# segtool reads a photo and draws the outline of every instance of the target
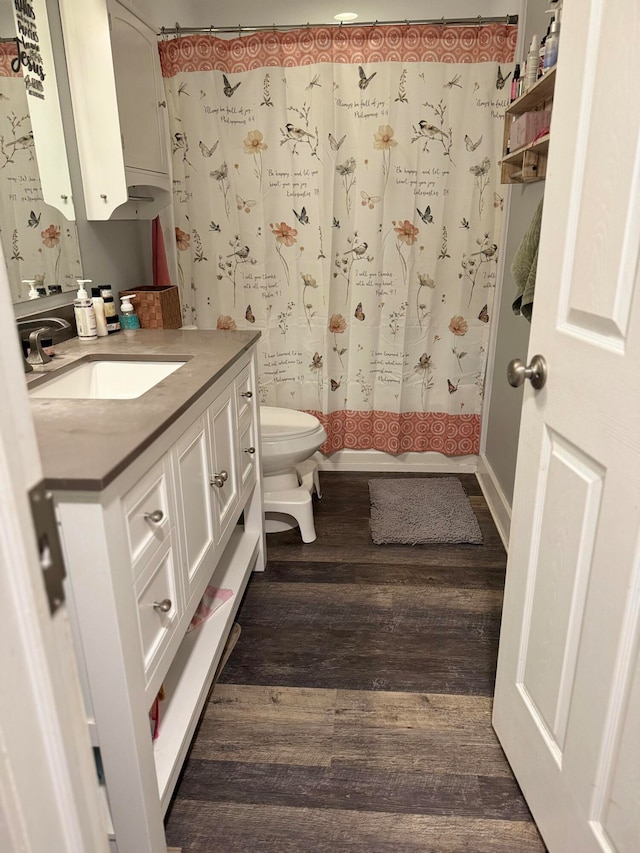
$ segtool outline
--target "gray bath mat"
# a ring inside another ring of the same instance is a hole
[[[376,479],[369,481],[370,501],[370,524],[372,540],[376,544],[410,544],[461,543],[482,544],[482,534],[466,494],[459,480],[453,477],[446,478]]]

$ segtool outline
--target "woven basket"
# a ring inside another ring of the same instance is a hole
[[[156,287],[152,286],[142,286],[137,288],[120,292],[120,297],[129,294],[136,294],[136,298],[131,300],[140,321],[141,328],[154,329],[179,329],[182,325],[182,321],[179,294],[177,286]]]

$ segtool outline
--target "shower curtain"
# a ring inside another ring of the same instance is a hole
[[[16,42],[0,42],[0,225],[0,234],[11,290],[12,302],[23,302],[27,300],[30,287],[22,281],[31,279],[41,296],[68,289],[82,274],[80,252],[75,223],[67,221],[62,213],[44,202],[35,150],[24,77],[21,70],[15,71],[13,65],[17,56]]]
[[[269,32],[225,40],[204,34],[160,42],[173,154],[174,211],[178,269],[185,323],[204,328],[261,330],[259,385],[261,402],[309,411],[323,421],[329,437],[322,450],[374,449],[396,454],[408,451],[438,451],[449,456],[478,453],[486,353],[500,245],[503,200],[497,169],[516,38],[515,26],[445,27],[407,24],[345,28],[315,27],[283,33]]]

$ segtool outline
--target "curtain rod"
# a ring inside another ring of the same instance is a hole
[[[448,18],[416,20],[377,21],[371,22],[349,22],[313,24],[295,24],[244,26],[240,25],[233,27],[181,27],[177,21],[173,28],[162,27],[158,35],[165,37],[171,35],[178,36],[196,34],[236,33],[240,34],[264,31],[287,31],[306,28],[327,27],[345,28],[350,27],[370,27],[392,25],[426,25],[461,26],[483,25],[491,23],[518,24],[518,15],[507,15],[498,17]]]

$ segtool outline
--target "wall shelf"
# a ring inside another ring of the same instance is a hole
[[[547,159],[550,135],[548,134],[513,151],[508,152],[511,125],[514,119],[526,113],[542,110],[552,111],[557,66],[554,66],[527,91],[508,106],[505,112],[501,180],[501,184],[520,183],[530,183],[542,180],[546,177]]]

